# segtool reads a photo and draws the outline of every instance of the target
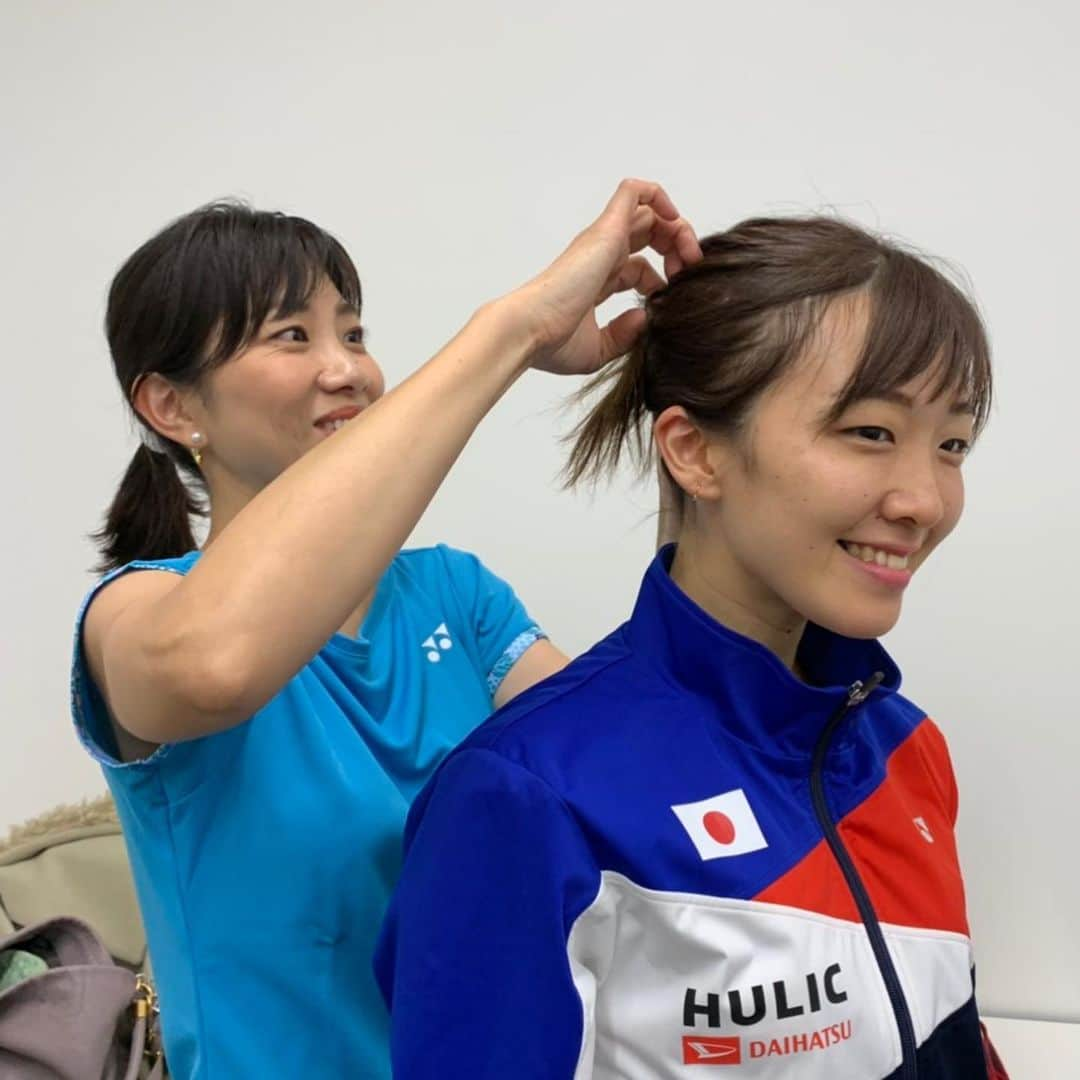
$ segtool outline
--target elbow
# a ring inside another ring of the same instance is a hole
[[[233,650],[217,652],[194,660],[175,673],[177,696],[194,712],[208,716],[235,717],[235,723],[255,710],[248,703],[252,681],[249,675],[249,668]]]
[[[148,710],[137,709],[144,731],[132,730],[133,735],[159,743],[185,741],[216,733],[236,725],[249,717],[258,707],[251,704],[251,688],[250,667],[235,649],[204,650],[174,649],[155,657],[151,654],[147,657],[150,686],[156,686],[162,707]]]

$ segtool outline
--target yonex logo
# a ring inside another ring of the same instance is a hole
[[[441,659],[440,651],[446,651],[452,648],[453,644],[446,623],[441,623],[435,630],[422,644],[429,662],[438,663]]]
[[[695,1036],[683,1036],[683,1064],[718,1065],[735,1065],[742,1063],[741,1042],[739,1037],[716,1038],[707,1038]]]

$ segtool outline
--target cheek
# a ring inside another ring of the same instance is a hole
[[[304,383],[287,372],[261,371],[258,378],[236,381],[229,388],[227,399],[227,421],[238,448],[247,447],[245,453],[260,456],[268,452],[269,448],[284,439],[294,441],[309,434],[306,405],[308,397]]]
[[[737,539],[747,563],[770,575],[805,572],[809,560],[818,559],[831,545],[836,529],[831,520],[837,516],[833,504],[835,489],[823,483],[813,470],[799,467],[785,470],[759,471],[749,485],[737,507],[732,507],[730,528]]]
[[[792,524],[801,534],[804,547],[812,551],[831,551],[837,540],[849,535],[854,527],[874,513],[880,485],[876,477],[851,467],[850,463],[838,463],[826,458],[806,455],[802,466],[791,471],[785,482],[784,502],[790,510]]]

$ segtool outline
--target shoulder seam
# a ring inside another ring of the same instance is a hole
[[[499,732],[493,736],[490,749],[495,750],[498,744],[509,731],[510,727],[523,719],[542,706],[547,706],[557,702],[568,693],[579,689],[609,670],[614,665],[631,659],[632,655],[628,650],[621,656],[612,658],[583,679],[576,679],[568,685],[560,690],[556,696],[532,703],[523,708],[518,715],[508,718]]]

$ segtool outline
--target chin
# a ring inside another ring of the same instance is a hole
[[[809,616],[811,621],[834,633],[850,638],[866,640],[879,638],[894,628],[899,619],[900,611],[899,605],[884,605],[877,609],[871,606],[847,609],[830,608]]]

